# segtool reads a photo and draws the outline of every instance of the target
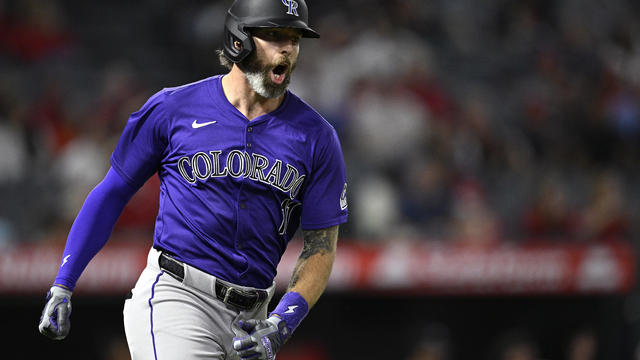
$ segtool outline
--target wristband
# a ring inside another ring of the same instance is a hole
[[[295,330],[307,314],[309,309],[306,301],[298,292],[287,292],[282,298],[277,306],[268,316],[277,315],[285,322],[291,334]]]

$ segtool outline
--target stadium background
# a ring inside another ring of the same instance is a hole
[[[350,222],[341,229],[340,257],[327,292],[277,359],[337,360],[348,359],[639,359],[640,299],[636,283],[636,249],[638,245],[640,130],[640,4],[631,0],[501,0],[309,1],[311,25],[323,35],[320,41],[303,41],[299,65],[291,88],[318,109],[338,129],[347,163],[350,193]],[[53,278],[68,229],[86,194],[106,172],[109,156],[127,118],[155,91],[222,72],[215,55],[227,1],[76,1],[0,0],[0,306],[2,317],[3,358],[128,359],[121,318],[121,304],[150,241],[158,182],[154,177],[129,204],[105,250],[105,259],[86,273],[75,296],[71,336],[60,344],[36,334],[44,294]]]

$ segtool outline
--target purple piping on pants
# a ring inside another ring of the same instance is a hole
[[[154,359],[157,360],[157,355],[155,343],[155,338],[153,330],[153,314],[152,299],[154,298],[154,294],[155,286],[158,282],[161,275],[165,273],[162,270],[158,275],[155,281],[152,286],[151,291],[151,296],[148,301],[148,302],[150,309],[150,325],[152,342],[154,353]]]

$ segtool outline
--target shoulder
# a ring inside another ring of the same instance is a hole
[[[177,109],[181,107],[187,107],[194,106],[199,103],[208,102],[211,98],[211,93],[210,88],[212,84],[219,76],[216,76],[179,86],[167,87],[162,89],[149,97],[145,104],[140,109],[137,113],[155,113],[172,114]]]
[[[309,150],[311,157],[316,163],[313,167],[320,166],[327,158],[333,158],[342,153],[340,141],[336,129],[326,119],[308,104],[294,94],[289,92],[290,97],[288,106],[294,113],[293,117],[290,121],[291,126],[297,128],[297,131],[304,134],[304,141]]]
[[[173,87],[168,87],[163,89],[162,91],[171,96],[178,96],[185,95],[192,92],[206,90],[210,86],[212,82],[218,81],[222,75],[217,75],[210,77],[206,78],[193,82]]]
[[[294,123],[305,128],[308,132],[316,134],[319,137],[325,137],[329,135],[333,136],[337,136],[334,127],[318,112],[310,105],[290,91],[286,93],[289,96],[287,110],[289,112],[288,116],[291,116]]]
[[[212,77],[195,82],[180,86],[163,88],[163,89],[150,96],[141,108],[130,116],[129,122],[137,124],[136,128],[140,126],[144,123],[152,123],[160,129],[166,129],[166,125],[170,124],[171,120],[178,109],[192,107],[199,103],[207,101],[211,98],[208,89],[209,83],[216,79]]]
[[[154,96],[161,94],[161,98],[169,105],[179,103],[201,101],[210,99],[211,93],[210,89],[216,81],[218,81],[221,75],[217,75],[194,82],[178,86],[165,88],[155,95]]]

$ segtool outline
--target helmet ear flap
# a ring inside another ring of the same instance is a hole
[[[242,27],[239,24],[233,15],[229,14],[225,22],[224,41],[223,51],[226,57],[232,62],[237,63],[241,61],[253,51],[254,47],[253,41],[250,34]]]

